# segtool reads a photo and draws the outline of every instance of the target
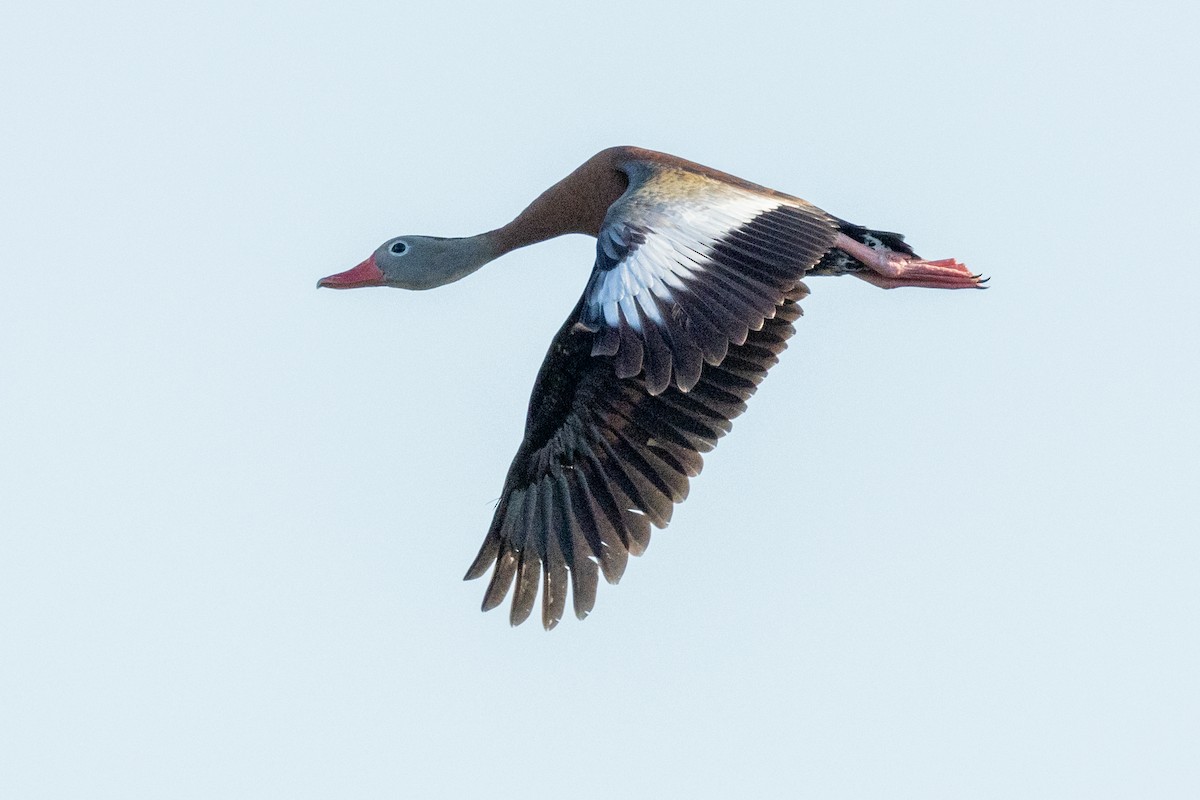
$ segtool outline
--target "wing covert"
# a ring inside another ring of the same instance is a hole
[[[832,246],[837,234],[835,219],[801,200],[752,191],[683,172],[659,172],[632,186],[611,208],[598,236],[596,261],[585,294],[580,321],[594,332],[592,355],[613,357],[617,377],[633,377],[644,370],[646,389],[655,396],[671,385],[687,393],[699,381],[702,364],[719,365],[731,346],[743,344],[749,332],[760,329],[803,276]]]

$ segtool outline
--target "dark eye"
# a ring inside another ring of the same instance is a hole
[[[405,253],[408,248],[407,243],[399,241],[392,244],[389,248],[391,253],[399,255]]]

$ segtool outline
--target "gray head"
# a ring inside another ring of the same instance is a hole
[[[478,236],[463,238],[447,238],[409,235],[397,237],[384,242],[371,256],[350,270],[323,278],[318,283],[318,287],[344,289],[371,286],[388,286],[413,290],[431,289],[460,279],[483,266],[497,255],[487,233]]]

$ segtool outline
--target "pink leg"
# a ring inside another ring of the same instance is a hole
[[[882,288],[895,288],[903,286],[938,288],[984,288],[980,285],[985,281],[952,258],[933,261],[924,260],[886,249],[876,250],[852,239],[844,234],[839,234],[834,245],[871,269],[872,273],[855,273],[858,277]]]

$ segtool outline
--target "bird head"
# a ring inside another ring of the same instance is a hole
[[[381,245],[366,259],[350,270],[323,278],[318,283],[318,287],[345,289],[372,286],[387,286],[416,290],[433,288],[445,283],[438,278],[451,271],[447,249],[444,244],[448,240],[419,236],[403,236],[391,239]]]
[[[461,279],[495,257],[495,253],[486,237],[448,238],[409,235],[394,238],[385,242],[365,260],[350,270],[323,278],[318,283],[318,287],[345,289],[372,286],[386,286],[415,290],[431,289]]]

